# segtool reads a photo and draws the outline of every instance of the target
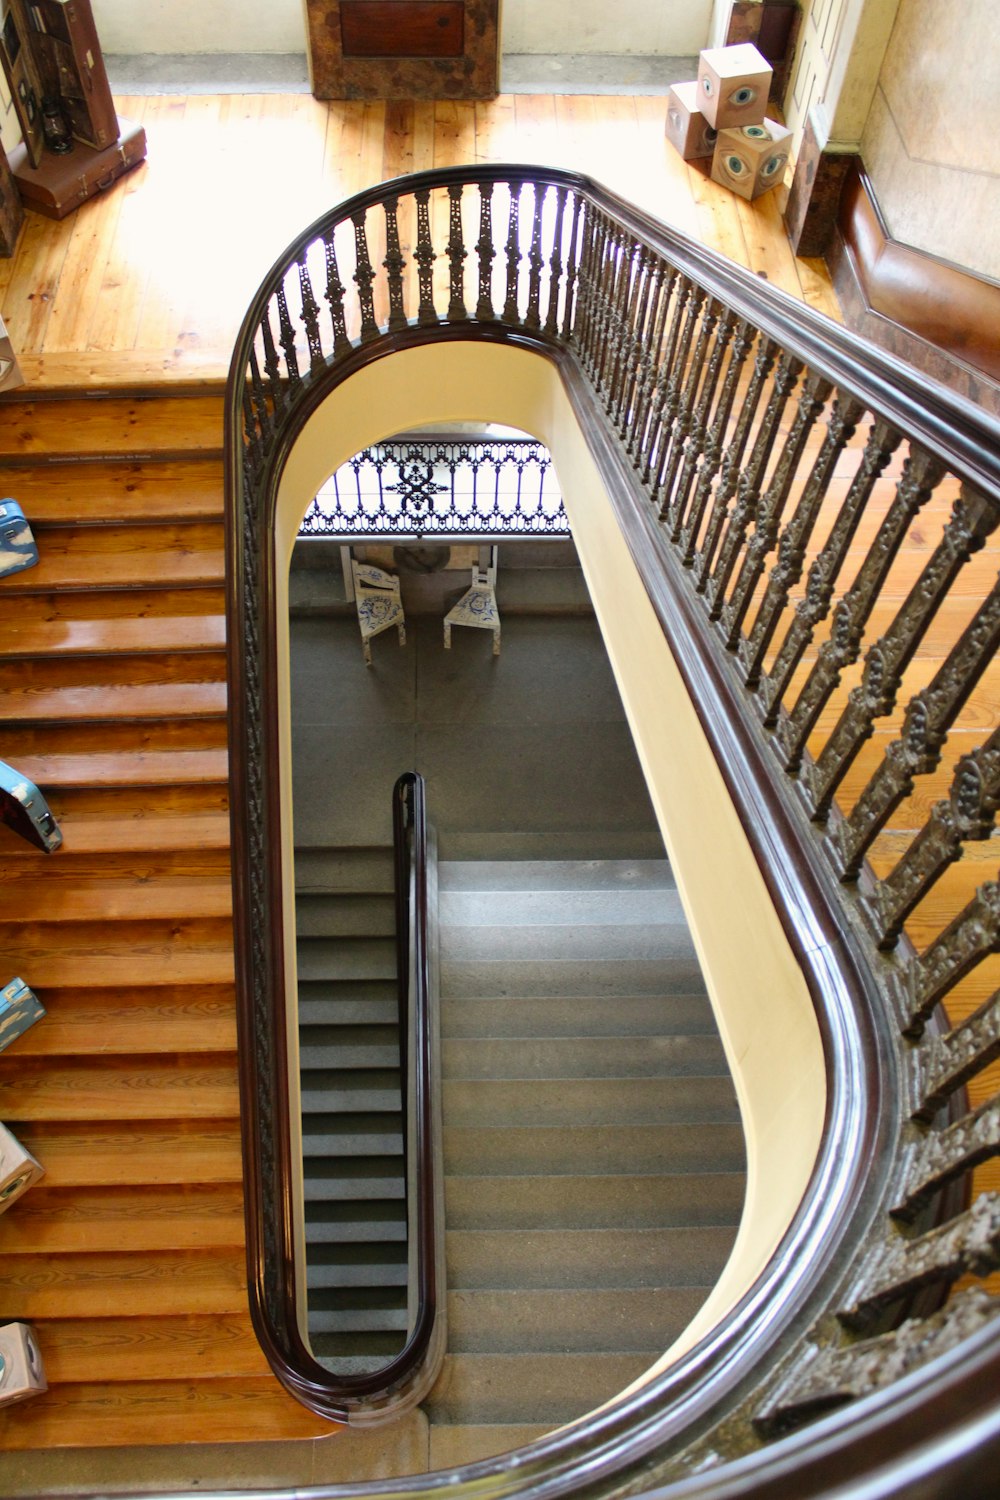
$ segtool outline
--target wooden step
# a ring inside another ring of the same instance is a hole
[[[39,755],[18,756],[17,769],[41,788],[92,788],[98,786],[134,787],[155,785],[173,787],[187,783],[196,784],[226,782],[228,775],[228,756],[224,750],[122,753],[109,755],[87,754],[55,756]]]
[[[168,939],[148,939],[132,947],[123,938],[105,943],[105,948],[90,949],[83,943],[75,947],[65,943],[57,953],[25,942],[14,942],[7,948],[8,966],[34,988],[63,987],[98,988],[110,985],[232,984],[234,977],[234,960],[231,946],[192,946],[180,949]]]
[[[65,879],[52,879],[47,871],[37,878],[20,880],[13,889],[5,892],[3,911],[4,925],[37,922],[43,914],[46,922],[74,923],[99,921],[104,922],[229,917],[232,909],[231,883],[227,877],[138,879],[118,878],[93,878],[72,882]]]
[[[0,404],[0,459],[15,461],[43,457],[101,458],[150,455],[219,455],[223,440],[223,399],[217,395],[192,397],[55,399]]]
[[[122,719],[130,721],[168,717],[174,720],[223,716],[226,710],[226,688],[224,683],[164,683],[131,685],[120,684],[46,690],[37,690],[30,687],[5,692],[0,699],[0,724],[71,722],[97,723]]]
[[[21,505],[33,529],[40,532],[47,526],[64,524],[71,517],[75,525],[131,522],[138,524],[167,520],[220,519],[223,507],[223,468],[219,459],[184,459],[148,462],[95,461],[82,465],[78,462],[57,462],[10,472],[4,484]]]
[[[218,1249],[243,1246],[245,1233],[243,1195],[240,1184],[203,1186],[195,1190],[185,1186],[145,1187],[140,1191],[119,1187],[47,1188],[44,1178],[18,1205],[18,1213],[4,1223],[3,1238],[4,1254],[57,1254]],[[80,1372],[58,1378],[80,1379]]]
[[[0,639],[10,629],[19,630],[36,623],[63,622],[75,625],[79,622],[116,619],[122,622],[126,630],[141,628],[142,622],[161,617],[194,616],[225,618],[225,591],[219,586],[189,587],[171,587],[169,580],[163,579],[161,588],[152,583],[150,588],[119,591],[68,588],[9,597],[0,586]]]
[[[222,527],[208,523],[191,523],[187,525],[153,525],[141,527],[54,528],[45,535],[37,566],[5,577],[0,588],[11,597],[61,589],[146,589],[168,579],[172,588],[223,583],[225,575]]]
[[[152,1057],[62,1059],[56,1069],[47,1058],[18,1057],[13,1048],[0,1056],[0,1116],[5,1122],[32,1121],[95,1122],[182,1119],[186,1120],[236,1118],[239,1110],[235,1058],[229,1055]]]
[[[18,1140],[45,1166],[45,1188],[95,1186],[123,1186],[143,1188],[150,1184],[189,1184],[242,1182],[242,1151],[238,1117],[224,1119],[121,1121],[97,1119],[91,1123],[34,1120],[17,1128]]]
[[[71,987],[44,990],[45,1020],[19,1037],[15,1049],[17,1058],[50,1058],[140,1054],[211,1053],[236,1051],[235,995],[231,985],[185,985],[177,986],[83,990]]]
[[[20,766],[31,757],[59,761],[74,757],[107,759],[149,754],[225,750],[228,742],[226,719],[220,715],[215,716],[174,720],[165,718],[58,722],[52,723],[17,723],[4,727],[2,735],[3,748],[8,762]]]
[[[58,656],[61,661],[73,657],[110,657],[122,655],[185,653],[216,653],[225,647],[225,620],[223,615],[167,615],[140,618],[85,619],[77,620],[0,621],[0,659],[14,657],[21,659]]]
[[[166,1370],[197,1371],[200,1377],[266,1376],[268,1367],[247,1315],[235,1313],[212,1316],[52,1319],[38,1324],[38,1333],[49,1383],[148,1381],[161,1378]]]
[[[4,1255],[4,1314],[10,1319],[26,1319],[148,1315],[151,1306],[166,1305],[176,1314],[239,1313],[246,1305],[246,1273],[243,1253],[230,1248],[196,1254],[186,1251],[101,1254],[50,1254],[43,1259],[30,1255],[14,1254]]]
[[[58,655],[39,659],[0,662],[0,695],[83,692],[117,688],[164,687],[224,683],[226,672],[225,652],[217,650],[212,652],[175,652],[113,656],[108,658],[78,657]]]
[[[57,815],[64,838],[57,863],[61,868],[76,856],[99,859],[116,854],[213,851],[229,851],[230,824],[228,812],[194,812],[189,815],[146,815],[143,809],[110,809],[104,817],[67,805],[68,794],[63,793]],[[7,828],[0,828],[0,859],[38,859],[38,852]]]

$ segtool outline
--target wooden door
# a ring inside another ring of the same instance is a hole
[[[317,98],[366,99],[425,98],[481,99],[494,97],[498,90],[498,42],[499,0],[306,0],[312,91]]]

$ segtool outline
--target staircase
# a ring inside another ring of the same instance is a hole
[[[295,849],[299,1027],[309,1333],[313,1351],[321,1363],[341,1373],[361,1373],[384,1366],[404,1345],[407,1327],[407,1244],[400,1081],[393,848],[373,847]]]
[[[440,865],[441,961],[449,1349],[440,1379],[425,1406],[431,1421],[431,1467],[442,1467],[502,1452],[585,1413],[642,1374],[689,1322],[717,1279],[732,1247],[743,1200],[744,1149],[734,1093],[672,876],[664,860],[524,861],[448,861]]]
[[[48,1394],[0,1412],[0,1445],[5,1451],[317,1435],[330,1429],[289,1398],[269,1371],[251,1328],[246,1301],[241,1151],[236,1072],[227,785],[221,396],[203,394],[151,400],[95,397],[0,402],[0,446],[5,492],[21,500],[39,544],[41,564],[0,582],[0,755],[40,784],[64,830],[64,848],[47,858],[0,827],[3,980],[19,973],[40,995],[47,1016],[0,1056],[0,1117],[43,1164],[46,1178],[0,1217],[0,1317],[34,1322],[50,1385]]]

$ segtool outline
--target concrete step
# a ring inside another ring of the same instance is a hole
[[[659,1287],[651,1288],[579,1289],[465,1289],[449,1291],[447,1302],[449,1349],[451,1353],[623,1353],[667,1348],[684,1330],[705,1299],[704,1287]]]
[[[301,1104],[304,1116],[310,1113],[356,1113],[377,1112],[398,1113],[400,1106],[400,1091],[398,1070],[371,1069],[363,1073],[355,1074],[347,1072],[341,1075],[324,1070],[306,1071],[302,1073]]]
[[[462,1129],[444,1125],[444,1157],[446,1174],[476,1176],[492,1175],[537,1177],[540,1173],[575,1175],[589,1172],[652,1175],[660,1173],[741,1172],[745,1169],[744,1139],[741,1124],[701,1122],[685,1124],[613,1125],[545,1129],[532,1124],[518,1128],[489,1128],[477,1123]]]
[[[317,1361],[332,1372],[343,1375],[361,1375],[375,1372],[383,1368],[402,1343],[397,1337],[392,1349],[380,1349],[370,1354],[342,1356],[334,1352],[326,1353],[327,1346],[338,1345],[344,1341],[342,1335],[328,1335],[321,1332],[310,1333],[310,1339]],[[373,1344],[388,1342],[389,1336],[385,1335],[382,1340],[372,1335],[366,1342]]]
[[[485,1423],[430,1426],[429,1432],[430,1471],[456,1468],[511,1452],[538,1440],[552,1430],[548,1424]]]
[[[558,859],[588,861],[593,859],[662,861],[664,852],[662,837],[656,830],[635,829],[594,831],[588,828],[553,830],[535,833],[485,828],[462,830],[439,828],[439,856],[442,862],[488,861],[526,861]]]
[[[445,1041],[442,1046],[443,1078],[455,1080],[538,1080],[547,1082],[584,1078],[604,1081],[653,1080],[714,1076],[727,1073],[723,1049],[719,1037],[679,1035],[638,1037],[476,1038]]]
[[[443,1086],[444,1118],[449,1128],[520,1130],[528,1120],[533,1127],[567,1128],[662,1125],[691,1123],[736,1122],[740,1119],[730,1077],[696,1075],[671,1078],[531,1080],[504,1080],[446,1081]]]
[[[663,1350],[654,1347],[651,1351],[625,1354],[447,1354],[439,1378],[423,1406],[432,1423],[465,1424],[496,1423],[544,1423],[551,1427],[574,1419],[614,1396],[648,1369]]]
[[[309,828],[303,828],[297,837],[295,851],[295,892],[358,893],[392,893],[394,886],[394,869],[392,848],[380,845],[347,847],[311,846],[308,838]]]
[[[394,938],[312,938],[306,937],[298,939],[296,947],[299,978],[308,982],[334,978],[341,981],[394,980],[396,972],[396,946]]]
[[[385,1070],[399,1067],[399,1043],[398,1028],[394,1026],[351,1026],[299,1025],[301,1069],[312,1071],[335,1066],[338,1072],[376,1068]]]
[[[448,1231],[446,1251],[448,1288],[540,1289],[701,1287],[707,1292],[723,1270],[734,1240],[731,1227],[644,1229],[618,1227],[613,1229]]]
[[[407,1230],[405,1206],[400,1199],[368,1200],[362,1208],[351,1202],[307,1201],[305,1209],[306,1242],[319,1244],[346,1241],[371,1244],[380,1241],[405,1241]]]
[[[340,1288],[370,1288],[378,1291],[392,1287],[406,1287],[408,1280],[405,1246],[381,1241],[373,1245],[354,1244],[316,1245],[310,1252],[307,1270],[307,1281],[311,1301],[314,1290]]]
[[[627,1175],[449,1176],[445,1183],[447,1225],[456,1230],[598,1228],[614,1229],[623,1223],[635,1228],[706,1225],[737,1225],[740,1219],[746,1184],[741,1171],[702,1172],[695,1183],[689,1174],[653,1175]]]
[[[671,922],[625,924],[617,921],[590,924],[568,921],[553,925],[543,920],[533,924],[456,925],[442,926],[440,948],[442,964],[481,959],[486,955],[494,967],[539,959],[548,964],[582,961],[610,969],[617,967],[617,960],[680,962],[697,969],[693,942],[688,928],[681,916],[678,903],[677,919]]]
[[[355,983],[341,987],[333,983],[305,983],[299,985],[298,1012],[300,1027],[323,1026],[348,1028],[358,1026],[395,1026],[398,1021],[399,1007],[394,985],[382,985],[376,982],[369,985]],[[384,988],[390,992],[384,996],[380,993]]]
[[[304,1194],[307,1203],[394,1199],[403,1200],[406,1196],[400,1156],[387,1156],[381,1157],[350,1157],[337,1160],[321,1159],[307,1161]]]
[[[692,951],[691,956],[647,959],[625,958],[606,964],[599,961],[528,959],[508,958],[499,963],[479,956],[441,961],[441,996],[467,998],[475,996],[521,997],[525,998],[588,995],[595,999],[648,994],[663,995],[697,992],[703,985],[701,970]]]
[[[320,1110],[303,1116],[303,1147],[306,1157],[321,1157],[400,1155],[402,1151],[402,1125],[398,1107],[396,1113],[375,1111],[338,1114]]]
[[[442,893],[487,892],[492,893],[525,892],[533,894],[549,891],[626,891],[675,890],[676,885],[670,865],[665,859],[539,859],[525,861],[515,859],[439,861],[439,888]]]
[[[395,895],[378,893],[346,894],[297,890],[295,904],[296,931],[298,938],[322,938],[395,937]]]
[[[443,1038],[615,1037],[662,1035],[717,1035],[713,1012],[705,993],[623,996],[594,998],[587,996],[538,997],[478,996],[469,999],[448,997],[441,1002],[441,1033]]]
[[[678,892],[674,888],[603,890],[560,889],[537,890],[455,890],[441,892],[439,904],[441,925],[448,928],[549,927],[623,928],[634,939],[636,927],[686,926]]]

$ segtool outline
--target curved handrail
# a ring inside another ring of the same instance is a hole
[[[930,494],[945,470],[965,487],[957,528],[973,551],[1000,517],[1000,423],[824,318],[666,228],[577,173],[500,166],[428,172],[370,189],[322,217],[295,241],[265,280],[240,333],[227,394],[227,476],[234,591],[231,606],[234,814],[243,1014],[260,1022],[281,982],[280,952],[258,936],[248,915],[280,905],[280,818],[269,789],[277,755],[272,562],[267,545],[282,465],[304,423],[333,386],[375,358],[431,340],[479,338],[530,346],[556,361],[623,521],[627,537],[689,685],[810,986],[824,1035],[831,1089],[825,1141],[809,1191],[770,1263],[737,1307],[678,1364],[595,1416],[519,1455],[518,1464],[489,1463],[468,1469],[468,1482],[492,1494],[561,1492],[583,1472],[589,1485],[620,1485],[728,1409],[747,1406],[765,1361],[829,1317],[855,1257],[874,1233],[877,1213],[905,1191],[908,1167],[886,1149],[915,1101],[911,1045],[891,1033],[894,1014],[913,1032],[923,1029],[941,986],[898,929],[903,897],[861,865],[870,830],[849,825],[815,779],[807,752],[781,749],[783,702],[725,594],[732,579],[758,579],[781,529],[763,494],[739,482],[713,515],[710,547],[696,530],[691,488],[678,500],[662,477],[686,464],[707,411],[698,381],[719,401],[727,346],[752,370],[751,391],[773,379],[774,426],[803,366],[802,422],[837,388],[830,442],[864,410],[872,418],[871,471],[877,476],[902,433],[912,450],[900,489]],[[478,303],[466,305],[462,200],[467,188],[479,194]],[[405,288],[399,226],[402,200],[414,215],[418,287]],[[509,189],[507,243],[495,242],[490,215],[497,185]],[[752,1493],[768,1494],[766,1474],[780,1472],[779,1447],[753,1461]],[[726,1495],[725,1471],[685,1481],[684,1494]],[[433,241],[429,207],[434,192],[447,210],[448,242]],[[367,219],[385,239],[382,281],[371,261]],[[331,327],[321,326],[313,266],[324,274]],[[447,307],[431,273],[438,250],[448,264]],[[849,1421],[832,1416],[825,1425],[850,1450]],[[493,262],[503,255],[506,299],[499,310]],[[893,1426],[893,1399],[883,1393],[869,1403]],[[349,302],[341,269],[349,261],[357,293]],[[770,448],[762,444],[759,465],[761,489]],[[250,1215],[258,1250],[268,1235]],[[532,222],[517,229],[525,195]],[[978,1369],[991,1359],[973,1339]],[[965,783],[954,794],[967,811]],[[779,749],[792,775],[780,775]]]

